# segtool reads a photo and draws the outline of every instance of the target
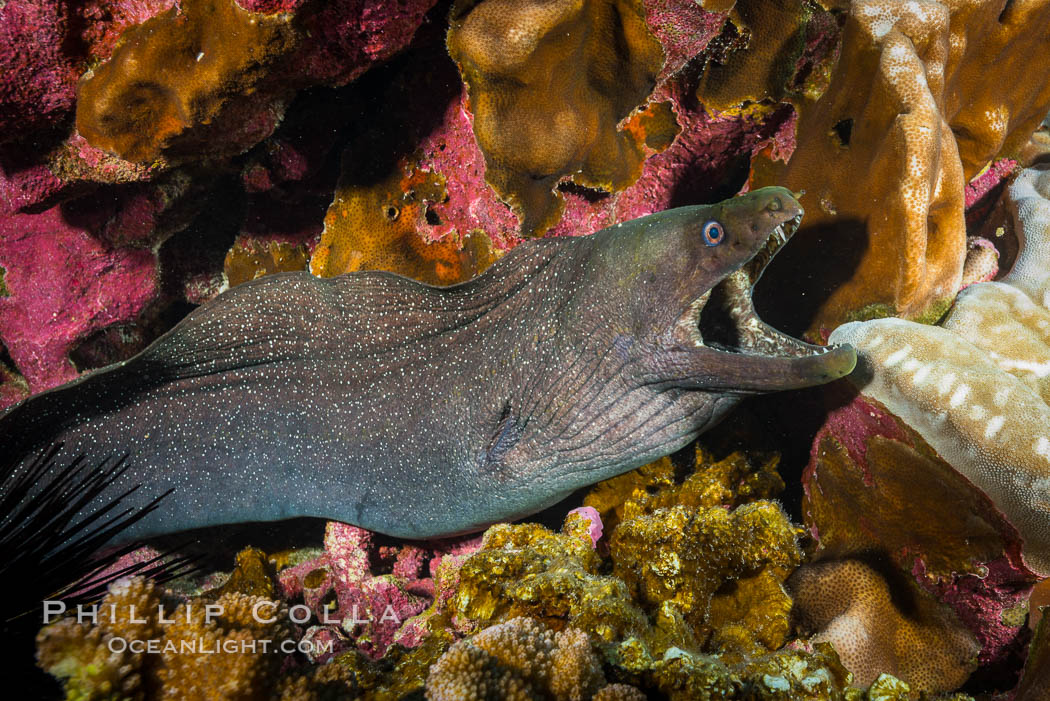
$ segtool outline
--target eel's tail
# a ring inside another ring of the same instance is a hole
[[[153,511],[169,493],[159,495],[142,508],[125,507],[122,502],[139,487],[134,486],[111,500],[97,503],[98,496],[127,470],[126,456],[93,464],[79,456],[66,465],[54,465],[62,445],[47,448],[28,461],[11,454],[0,459],[0,635],[0,654],[21,681],[42,692],[40,698],[53,695],[54,685],[34,664],[34,637],[42,622],[43,601],[62,600],[70,610],[80,603],[97,600],[112,581],[132,574],[167,579],[186,574],[195,565],[191,558],[161,556],[115,570],[113,564],[139,546],[136,542],[111,550],[99,550],[113,536]]]

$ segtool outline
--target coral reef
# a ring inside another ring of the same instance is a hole
[[[0,152],[0,209],[35,216],[54,205],[87,200],[110,203],[112,220],[89,233],[120,249],[163,248],[159,267],[164,288],[153,293],[147,314],[115,324],[95,315],[80,336],[108,338],[93,350],[92,367],[127,358],[165,328],[154,317],[208,299],[227,286],[273,272],[306,265],[324,276],[374,266],[444,285],[470,277],[520,240],[520,221],[486,182],[485,157],[474,134],[475,108],[445,47],[445,6],[424,17],[431,0],[402,4],[359,2],[237,4],[199,0],[178,6],[160,0],[131,6],[115,3],[50,10],[60,61],[70,73],[46,140],[31,142],[29,121],[15,124]],[[581,234],[675,204],[727,196],[739,186],[723,184],[741,157],[771,143],[788,149],[790,107],[764,104],[710,116],[698,102],[683,67],[715,37],[727,16],[683,2],[640,6],[629,3],[619,20],[611,15],[616,3],[594,2],[579,16],[582,35],[573,37],[606,56],[594,37],[630,33],[634,44],[667,61],[649,60],[647,82],[662,82],[650,100],[639,87],[638,110],[602,128],[645,158],[631,166],[635,183],[612,195],[567,183],[549,195],[564,202],[564,213],[550,235]],[[68,135],[73,79],[88,68],[77,109],[90,123],[109,113],[109,138],[88,127]],[[218,27],[255,17],[253,43],[244,37],[196,59]],[[34,391],[72,377],[67,357],[57,350],[46,359],[48,381],[30,384]],[[173,74],[155,75],[168,46],[180,56],[178,85],[171,89]],[[160,119],[129,129],[137,114],[177,107],[173,120]],[[146,87],[152,92],[132,110],[107,108]],[[16,331],[1,337],[13,358],[27,357]],[[30,27],[8,8],[0,25],[22,33]],[[351,82],[345,92],[325,95],[309,87]],[[410,45],[408,52],[376,71],[364,72]],[[337,184],[332,164],[342,150],[344,175]],[[240,168],[241,180],[233,185],[223,173]],[[120,344],[120,335],[140,335],[143,342]],[[135,164],[105,149],[149,162]],[[203,209],[222,214],[193,220]],[[607,88],[621,93],[618,74]],[[587,24],[609,19],[609,27]]]
[[[227,253],[224,265],[228,285],[232,287],[268,274],[305,269],[308,257],[305,246],[283,241],[267,240],[245,237],[240,237]]]
[[[1015,231],[1021,232],[1022,247],[1012,270],[1002,281],[974,284],[962,292],[940,328],[892,319],[846,325],[833,332],[832,341],[853,343],[870,369],[856,378],[863,392],[875,399],[917,431],[942,458],[987,494],[1024,538],[1024,559],[1037,573],[1050,573],[1050,535],[1046,520],[1047,478],[1050,474],[1050,441],[1036,429],[1050,423],[1050,388],[1041,369],[1050,358],[1046,329],[1050,326],[1050,312],[1045,305],[1047,227],[1045,195],[1034,188],[1050,181],[1043,171],[1026,171],[1009,190],[1016,207]]]
[[[835,16],[822,8],[797,0],[786,2],[760,0],[748,2],[703,2],[704,7],[713,11],[722,10],[722,4],[728,12],[728,17],[707,56],[697,94],[708,109],[722,111],[731,110],[749,102],[780,100],[790,94],[799,93],[818,97],[827,86],[828,74],[835,58],[838,29]]]
[[[1023,292],[1035,302],[1045,308],[1050,309],[1050,294],[1047,289],[1050,278],[1050,166],[1043,164],[1022,171],[1010,186],[1004,202],[1012,220],[1012,229],[1019,242],[1017,258],[1009,273],[1001,281]]]
[[[618,578],[600,574],[601,557],[593,547],[588,522],[577,515],[567,521],[566,533],[554,533],[537,524],[497,525],[486,531],[481,548],[459,566],[455,593],[449,602],[452,612],[461,619],[480,626],[525,616],[549,623],[560,621],[607,641],[644,633],[648,626],[644,613],[631,599],[625,584]]]
[[[518,213],[525,235],[540,235],[559,220],[563,205],[554,188],[564,177],[579,185],[610,191],[621,190],[638,178],[644,153],[629,131],[619,131],[618,124],[648,96],[664,63],[660,45],[647,29],[640,1],[632,0],[585,0],[581,2],[510,2],[491,0],[479,3],[461,2],[453,7],[448,38],[449,52],[459,65],[468,86],[475,133],[486,160],[486,181]],[[558,106],[551,119],[547,118],[552,102]]]
[[[930,692],[954,690],[963,684],[976,666],[977,642],[950,612],[914,586],[892,591],[886,579],[868,565],[857,560],[821,561],[804,566],[793,574],[788,585],[795,604],[794,613],[802,632],[813,635],[812,642],[830,642],[845,666],[853,673],[855,684],[869,686],[883,673],[890,673],[908,683],[912,688]]]
[[[848,5],[837,66],[828,87],[815,102],[800,104],[795,153],[784,163],[757,163],[753,183],[775,182],[796,190],[805,189],[813,199],[804,226],[795,239],[796,255],[789,260],[813,273],[814,266],[802,253],[820,250],[840,271],[820,268],[812,292],[820,302],[808,323],[810,334],[823,338],[842,321],[897,315],[932,322],[943,314],[960,285],[965,246],[963,187],[966,182],[1001,152],[1019,149],[1050,106],[1050,93],[1044,88],[1029,90],[1027,75],[1047,75],[1049,63],[1023,60],[1024,50],[996,71],[1000,80],[987,81],[989,66],[1005,47],[1029,46],[1032,22],[1046,22],[1049,9],[1040,3],[936,3],[924,5],[894,0],[859,0]],[[865,187],[857,187],[857,173],[866,173]]]
[[[879,0],[852,3],[844,26],[839,64],[827,90],[815,104],[801,110],[797,131],[797,148],[790,159],[755,178],[759,183],[766,178],[809,193],[818,206],[809,208],[803,241],[814,248],[832,237],[848,237],[858,258],[849,280],[836,286],[809,329],[820,333],[855,315],[939,315],[931,307],[944,308],[959,287],[965,242],[962,198],[964,175],[949,124],[943,119],[943,88],[950,12],[946,6],[925,7]],[[849,174],[867,172],[871,183],[885,190],[874,197],[869,189],[855,187]]]
[[[831,338],[856,342],[865,358],[860,398],[832,390],[802,481],[803,532],[774,500],[785,488],[775,455],[685,451],[594,487],[557,533],[535,523],[494,526],[480,539],[431,544],[398,543],[342,524],[328,523],[323,546],[274,555],[253,548],[239,554],[233,573],[165,593],[137,579],[113,587],[105,603],[180,606],[181,624],[59,621],[41,631],[39,660],[75,697],[148,697],[312,698],[485,697],[484,685],[554,698],[900,699],[954,689],[976,667],[974,688],[1007,691],[1021,666],[1030,632],[1037,629],[1016,700],[1046,696],[1047,623],[1040,623],[1038,578],[1050,573],[1047,519],[1050,406],[1050,143],[1044,118],[1050,107],[1045,1],[683,0],[405,0],[90,0],[79,2],[9,0],[0,13],[0,408],[137,352],[191,308],[226,289],[272,273],[308,269],[321,276],[378,268],[442,286],[470,279],[527,236],[579,235],[668,207],[716,201],[765,183],[805,190],[806,221],[758,287],[785,326],[823,340],[842,322],[891,315],[932,323],[955,305],[938,327],[886,320],[841,328]],[[219,644],[263,637],[332,645],[292,656],[115,654],[106,644],[118,635]],[[302,628],[254,626],[243,609],[261,601],[310,609]],[[557,657],[564,685],[527,672]],[[192,607],[222,600],[229,613],[209,623]],[[527,659],[506,658],[510,638]]]
[[[831,647],[823,643],[809,651],[783,646],[788,631],[790,603],[781,584],[786,570],[777,568],[777,560],[798,558],[793,531],[777,507],[765,501],[740,505],[732,514],[741,521],[754,520],[755,529],[730,530],[724,508],[702,509],[695,522],[709,527],[709,533],[695,527],[683,537],[675,517],[681,515],[681,508],[651,505],[651,514],[637,516],[615,527],[609,552],[614,575],[601,575],[602,556],[591,547],[586,520],[571,514],[559,535],[534,524],[498,525],[487,530],[481,549],[463,561],[449,606],[460,626],[488,626],[526,616],[559,631],[567,626],[588,633],[613,666],[608,676],[677,700],[704,698],[845,698],[849,677]],[[738,454],[728,461],[735,470],[722,463],[698,462],[694,477],[709,469],[713,474],[692,483],[711,485],[732,474],[734,480],[747,473]],[[675,586],[666,597],[638,598],[632,592],[641,580],[639,573]],[[596,489],[612,512],[623,497],[631,498],[626,476]],[[624,511],[639,509],[651,497],[655,504],[669,498],[660,491],[683,489],[675,480],[652,493],[642,487],[634,491],[635,504]],[[721,570],[704,569],[686,548],[674,549],[675,541],[721,560]],[[488,658],[463,648],[454,658],[457,665],[484,665]],[[635,484],[650,484],[652,474],[660,474],[663,466],[654,462],[632,477]],[[739,538],[740,553],[718,551],[718,537]],[[655,546],[634,540],[633,536],[648,526],[647,536],[657,535]],[[890,688],[901,682],[888,675],[870,687]],[[634,557],[652,550],[652,559],[641,563]],[[631,587],[614,573],[625,570]],[[785,528],[779,543],[769,536]],[[747,568],[746,576],[737,576],[733,568]],[[676,563],[684,559],[685,564],[676,575]],[[749,552],[753,561],[741,565]],[[698,589],[694,597],[689,587],[695,584]],[[501,671],[492,678],[505,679]]]
[[[4,406],[23,396],[20,374],[33,393],[74,378],[77,372],[129,357],[172,324],[188,303],[197,304],[224,288],[222,256],[228,249],[235,283],[274,268],[304,267],[324,215],[308,198],[331,197],[332,185],[317,181],[330,139],[299,169],[285,168],[273,174],[284,179],[252,199],[252,212],[246,216],[236,192],[231,202],[222,173],[232,157],[270,134],[298,90],[318,83],[339,86],[407,46],[432,2],[389,3],[329,2],[322,8],[293,3],[279,11],[296,11],[295,17],[258,15],[231,2],[156,2],[129,3],[9,3],[0,14],[0,33],[12,39],[4,44],[0,113],[19,115],[6,123],[0,147],[0,210],[5,231],[75,231],[76,244],[61,246],[78,254],[24,256],[11,248],[24,249],[34,237],[4,233],[7,321],[0,333],[14,366],[2,394]],[[76,105],[90,139],[124,156],[150,161],[142,166],[105,151],[71,129],[75,78],[91,66]],[[287,233],[289,205],[313,220],[294,233]],[[298,251],[279,262],[260,250],[280,243]],[[30,278],[53,292],[28,300]],[[224,226],[241,227],[241,245],[231,247]],[[221,201],[222,214],[195,222],[196,215]],[[304,119],[298,111],[284,138],[294,138]],[[248,21],[235,43],[225,26]],[[74,285],[69,270],[90,271]],[[298,33],[309,32],[313,41],[302,42]],[[175,55],[179,57],[177,78],[172,70]],[[279,141],[264,149],[276,154]],[[210,169],[194,167],[205,159]]]
[[[69,221],[57,207],[38,215],[18,214],[0,217],[0,265],[4,270],[4,295],[0,297],[0,334],[10,356],[33,393],[73,379],[79,374],[70,360],[70,352],[94,330],[112,325],[127,324],[139,318],[157,295],[157,259],[148,249],[112,247],[91,234],[106,211],[89,212],[79,221]]]
[[[908,588],[914,584],[950,608],[978,643],[978,662],[985,675],[1014,666],[1024,651],[1024,615],[1032,585],[1048,573],[1046,514],[1048,462],[1041,428],[1050,418],[1045,368],[1049,361],[1046,257],[1048,224],[1047,173],[1037,168],[1021,172],[1006,191],[1005,204],[1021,246],[1009,274],[994,282],[976,282],[961,292],[939,327],[896,319],[856,322],[840,327],[831,336],[832,342],[849,342],[857,348],[862,363],[851,379],[863,393],[861,397],[827,397],[832,410],[816,438],[805,478],[805,521],[818,541],[820,558],[842,558],[865,553],[881,553]],[[913,671],[900,676],[922,688]],[[880,662],[867,670],[868,678],[879,669],[891,669]]]
[[[264,650],[258,640],[267,640],[276,648],[291,636],[286,609],[276,601],[230,592],[215,600],[211,611],[201,599],[191,600],[164,614],[160,595],[150,581],[135,578],[115,582],[97,608],[94,623],[80,622],[74,617],[63,618],[43,628],[38,636],[38,664],[64,681],[69,698],[110,698],[113,693],[123,698],[151,698],[157,695],[189,699],[214,698],[216,693],[231,699],[263,698],[275,685],[283,656]],[[156,647],[134,650],[132,640]],[[255,614],[260,611],[273,615],[267,618]]]
[[[940,456],[990,496],[1021,534],[1025,542],[1025,559],[1037,572],[1050,572],[1045,509],[1047,464],[1039,437],[1031,427],[1047,425],[1050,413],[1044,401],[1023,380],[1003,370],[984,351],[947,329],[914,325],[899,320],[882,320],[862,326],[847,325],[834,332],[834,342],[851,342],[878,370],[870,383],[863,383],[862,390],[882,403],[916,429]],[[981,285],[994,285],[998,283],[983,283],[968,288],[969,300],[979,300]]]
[[[0,141],[7,141],[16,132],[16,125],[28,131],[44,128],[64,115],[74,104],[74,88],[77,74],[71,58],[63,53],[63,45],[67,33],[68,10],[57,3],[26,3],[13,3],[4,9],[4,15],[0,21],[0,68],[4,77],[0,89]]]
[[[658,489],[623,490],[624,479],[598,489],[610,509],[635,514],[615,528],[607,555],[593,541],[593,506],[568,513],[560,534],[536,524],[496,525],[481,540],[462,540],[427,549],[407,544],[386,545],[373,534],[342,524],[328,523],[323,551],[307,549],[269,556],[256,549],[242,551],[230,576],[208,577],[201,593],[179,604],[142,579],[116,584],[102,602],[97,625],[60,620],[40,632],[37,655],[42,665],[65,682],[67,693],[90,697],[121,689],[130,698],[152,698],[156,693],[206,699],[218,689],[229,698],[339,698],[398,699],[426,693],[427,698],[493,698],[640,699],[653,692],[677,700],[700,698],[813,699],[908,698],[909,686],[886,674],[874,680],[867,692],[849,688],[849,676],[828,644],[784,646],[790,603],[783,591],[783,557],[798,559],[795,532],[772,503],[732,494],[733,483],[746,492],[773,482],[775,459],[755,460],[736,453],[719,462],[698,448],[691,474],[681,470]],[[731,547],[719,538],[732,538],[740,552],[722,554],[721,573],[712,567],[686,567],[686,577],[641,568],[636,556],[647,548],[665,550],[668,565],[677,557],[691,566],[690,553]],[[171,643],[237,648],[238,654],[137,654],[127,649],[113,654],[105,647],[114,636]],[[718,506],[701,508],[694,520],[708,528],[677,533],[674,518],[682,514],[672,494],[741,503],[730,513]],[[281,655],[262,656],[238,646],[259,640],[297,640],[303,656],[295,662]],[[680,585],[673,597],[635,601],[640,572]],[[655,463],[633,478],[635,484],[649,484],[665,467]],[[656,547],[632,539],[640,527],[659,536]],[[144,614],[163,602],[171,619]],[[258,621],[249,614],[258,605],[274,616]],[[304,629],[293,629],[287,621],[294,610],[296,623],[307,617]],[[120,614],[111,623],[104,613],[112,603]],[[397,624],[392,619],[418,612],[422,601],[426,610]],[[223,610],[206,621],[206,604]],[[331,643],[320,656],[310,646]],[[386,621],[375,613],[391,604]],[[622,568],[631,586],[614,574]],[[698,596],[686,596],[695,582]]]
[[[646,698],[638,689],[624,685],[606,685],[599,658],[592,648],[587,635],[578,629],[568,628],[555,633],[531,618],[516,618],[487,628],[470,638],[457,642],[431,667],[426,684],[427,701],[471,701],[475,699],[550,698],[559,701],[584,701],[596,699],[632,701]]]
[[[172,0],[148,0],[133,2],[94,0],[73,5],[48,0],[39,2],[13,2],[6,5],[0,19],[0,67],[3,77],[0,81],[0,143],[14,141],[20,134],[50,130],[63,121],[74,106],[77,78],[92,59],[108,58],[121,31],[172,5]]]

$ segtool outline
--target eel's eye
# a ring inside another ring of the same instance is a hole
[[[702,230],[703,240],[707,246],[715,246],[721,243],[725,237],[725,233],[721,224],[718,221],[712,220],[705,223]]]

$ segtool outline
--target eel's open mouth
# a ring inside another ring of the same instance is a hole
[[[788,358],[801,358],[827,353],[831,348],[806,343],[778,331],[761,320],[753,307],[751,293],[769,262],[797,229],[802,219],[800,214],[774,228],[765,245],[743,266],[729,275],[693,303],[679,322],[680,326],[693,345],[727,353]]]

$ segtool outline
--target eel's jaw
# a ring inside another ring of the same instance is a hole
[[[740,389],[746,391],[772,391],[818,385],[849,374],[856,364],[855,351],[849,345],[826,347],[807,343],[782,333],[761,320],[753,307],[751,293],[767,265],[789,239],[801,222],[802,214],[773,228],[765,245],[744,265],[730,274],[693,302],[677,321],[674,335],[680,344],[710,357],[711,363],[720,366],[727,375],[745,379]]]

